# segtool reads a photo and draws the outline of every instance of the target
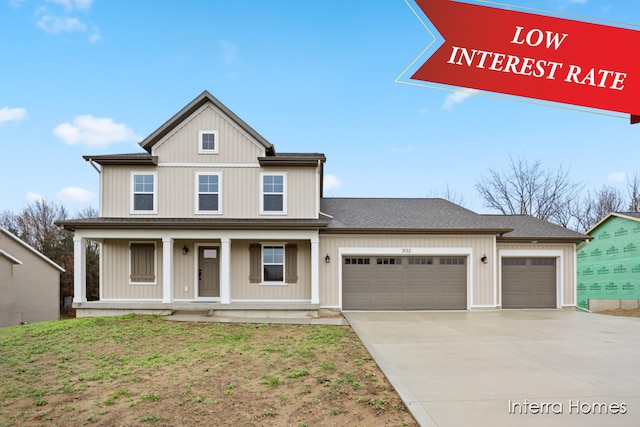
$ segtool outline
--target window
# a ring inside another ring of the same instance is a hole
[[[263,282],[284,282],[284,246],[263,246]]]
[[[285,195],[286,185],[286,178],[285,174],[261,174],[262,185],[261,213],[286,213],[286,199]]]
[[[198,152],[202,154],[218,154],[218,130],[199,130],[199,143]]]
[[[449,257],[447,258],[440,258],[440,265],[464,265],[465,263],[465,258],[463,257]]]
[[[273,285],[293,284],[298,282],[297,265],[297,244],[285,244],[280,243],[258,244],[249,244],[250,261],[249,270],[249,283]]]
[[[132,175],[132,213],[156,213],[156,186],[155,182],[156,178],[156,173],[134,173]]]
[[[220,174],[202,174],[198,173],[196,176],[197,196],[196,205],[196,213],[221,213],[220,198]]]
[[[370,259],[368,258],[345,258],[344,261],[345,265],[369,265],[370,263]]]
[[[433,263],[433,258],[419,257],[412,257],[408,258],[408,264],[411,265],[432,265]]]
[[[155,252],[156,248],[155,243],[131,243],[130,244],[130,284],[156,284],[156,274]]]
[[[376,264],[381,265],[397,265],[401,264],[401,259],[399,258],[377,258],[376,263]]]

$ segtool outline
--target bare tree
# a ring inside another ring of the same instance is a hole
[[[628,212],[640,212],[640,177],[636,171],[632,179],[627,179],[627,190],[629,198]]]
[[[621,191],[611,186],[606,185],[594,192],[587,192],[586,197],[582,200],[578,209],[575,215],[576,220],[579,230],[583,232],[587,231],[604,218],[611,212],[619,212],[625,210],[626,202],[624,197]]]
[[[539,160],[532,163],[523,158],[514,158],[510,156],[510,164],[507,170],[489,169],[489,175],[476,182],[476,188],[485,202],[485,206],[496,210],[504,214],[521,214],[534,216],[541,219],[567,226],[569,222],[567,209],[574,204],[582,188],[582,184],[572,182],[569,176],[569,171],[562,168],[552,169],[544,168]]]
[[[442,198],[446,200],[466,208],[468,208],[466,199],[462,195],[457,193],[449,187],[447,183],[445,190],[441,192],[433,191],[430,193],[430,197],[438,198]]]

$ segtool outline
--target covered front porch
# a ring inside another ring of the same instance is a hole
[[[219,315],[248,317],[250,312],[265,317],[317,316],[319,308],[319,274],[318,229],[280,230],[217,230],[101,229],[76,227],[74,239],[74,295],[73,306],[78,317],[132,313],[147,314],[168,314],[178,311],[198,311]],[[100,289],[98,301],[87,301],[86,241],[96,241],[100,246]]]

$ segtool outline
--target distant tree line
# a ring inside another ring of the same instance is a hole
[[[64,220],[69,218],[67,210],[61,205],[43,200],[39,200],[30,204],[18,213],[7,211],[0,212],[0,226],[18,237],[60,266],[66,270],[61,274],[60,285],[60,297],[61,313],[68,313],[73,310],[66,310],[63,304],[66,297],[73,297],[74,264],[73,255],[73,234],[55,225],[56,221]],[[96,301],[99,297],[99,248],[98,243],[87,241],[87,299]],[[98,212],[92,208],[87,208],[77,213],[76,218],[92,218],[98,216]]]

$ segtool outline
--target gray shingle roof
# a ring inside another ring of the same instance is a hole
[[[354,230],[411,230],[484,232],[484,233],[503,232],[511,230],[491,218],[482,216],[460,206],[443,199],[436,198],[324,198],[321,201],[321,212],[331,216],[327,231]]]
[[[497,221],[506,227],[514,229],[513,231],[506,233],[501,237],[505,240],[517,239],[520,240],[526,240],[565,239],[569,241],[583,241],[590,237],[583,234],[566,228],[531,216],[523,215],[481,215]]]

